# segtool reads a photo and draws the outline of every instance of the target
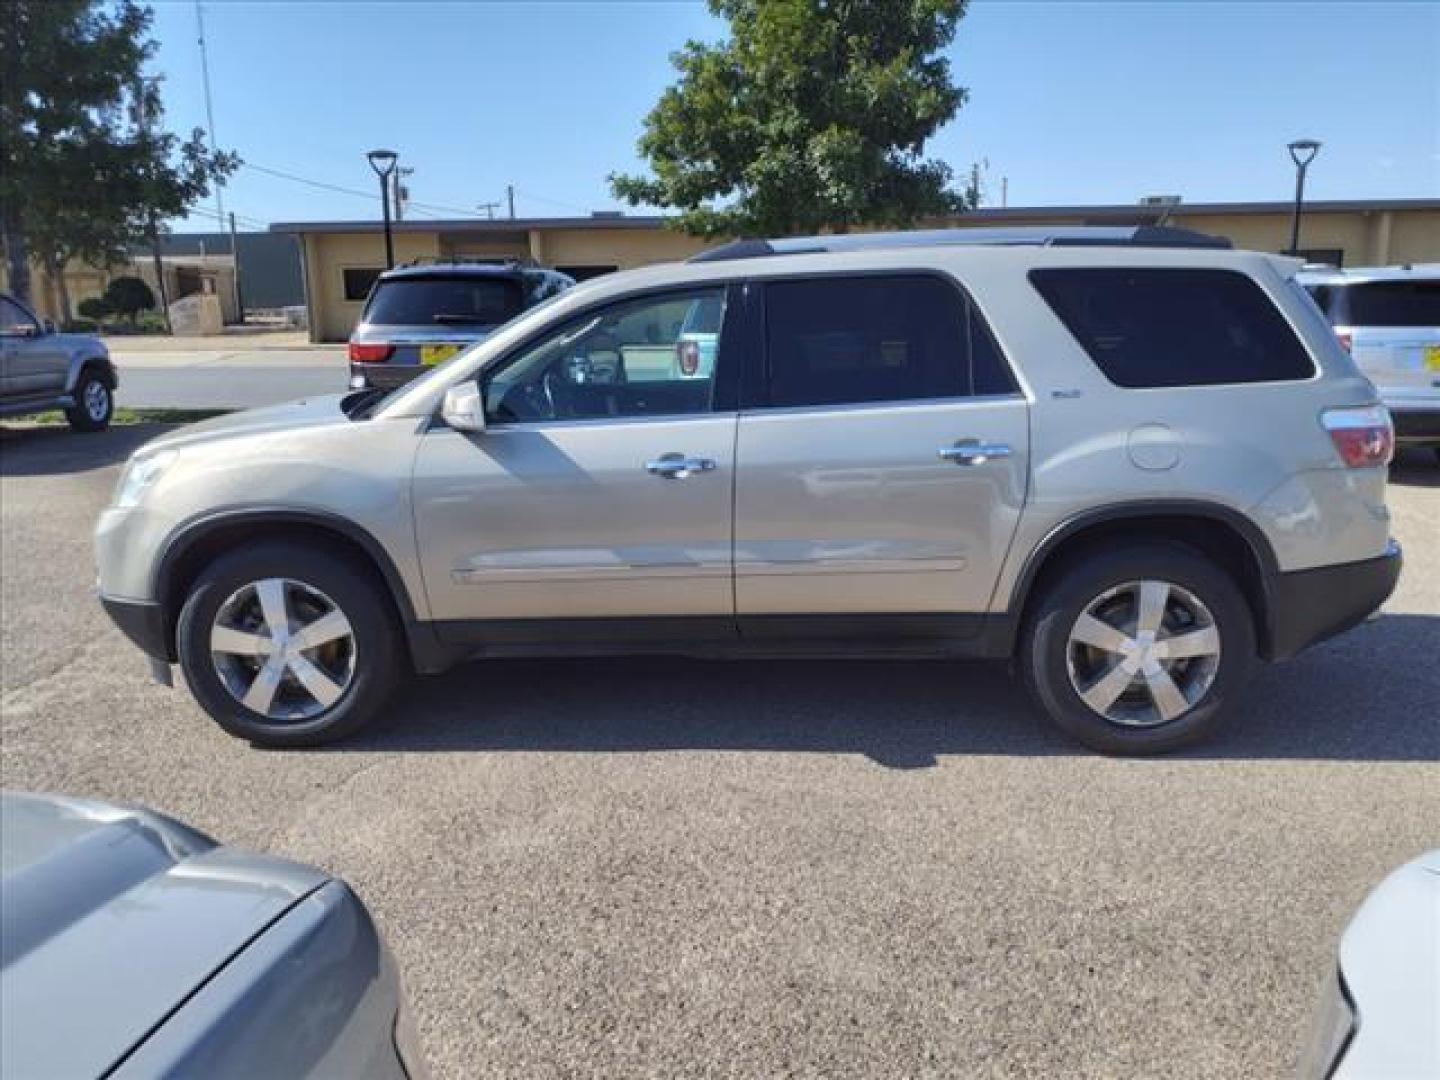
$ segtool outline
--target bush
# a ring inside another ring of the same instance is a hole
[[[159,311],[147,311],[140,314],[136,321],[137,328],[143,332],[150,333],[166,333],[167,329],[164,316]]]
[[[93,333],[99,330],[99,323],[93,319],[81,317],[73,319],[63,324],[62,331],[68,333]]]
[[[97,323],[102,322],[113,313],[112,308],[103,297],[90,297],[80,301],[77,307],[78,314],[84,319],[91,320]]]
[[[112,311],[127,318],[133,323],[139,311],[154,309],[156,302],[153,292],[143,280],[137,277],[123,276],[110,281],[103,299]]]

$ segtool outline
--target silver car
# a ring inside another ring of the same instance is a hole
[[[1440,264],[1309,272],[1299,276],[1331,322],[1343,346],[1350,352],[1359,367],[1375,384],[1394,421],[1398,443],[1430,447],[1440,454]]]
[[[50,320],[41,320],[30,308],[14,296],[0,292],[0,416],[29,413],[56,408],[63,409],[70,425],[76,431],[91,432],[105,429],[109,425],[118,378],[105,345],[92,335],[58,333]]]
[[[1395,870],[1367,897],[1342,936],[1335,971],[1326,978],[1312,1028],[1302,1053],[1297,1080],[1361,1080],[1374,1077],[1429,1078],[1440,1076],[1440,850],[1434,850]]]
[[[1257,659],[1283,659],[1366,618],[1391,593],[1401,566],[1384,499],[1393,436],[1387,412],[1295,278],[1300,263],[1176,229],[1079,229],[869,234],[735,243],[682,263],[612,275],[571,289],[396,393],[314,399],[194,425],[149,443],[130,460],[95,534],[103,603],[165,680],[177,660],[196,699],[230,733],[261,743],[294,747],[342,737],[384,712],[400,679],[474,657],[564,654],[1009,658],[1044,711],[1072,736],[1105,752],[1156,753],[1212,732]],[[702,304],[716,313],[714,341],[687,348],[687,317]]]
[[[118,1080],[159,1077],[334,1077],[415,1080],[425,1074],[393,961],[363,905],[346,885],[311,867],[229,848],[160,813],[87,800],[8,793],[0,796],[0,1075],[7,1077],[109,1077]]]

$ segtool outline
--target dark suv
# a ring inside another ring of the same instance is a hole
[[[511,318],[572,286],[575,280],[555,270],[513,261],[501,263],[448,262],[408,265],[381,273],[371,290],[360,322],[350,337],[348,350],[352,389],[399,387],[424,370],[483,340]]]

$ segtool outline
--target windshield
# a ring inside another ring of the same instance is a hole
[[[451,323],[491,326],[506,322],[523,309],[523,297],[520,281],[511,278],[466,276],[427,276],[381,280],[368,302],[363,321],[372,325],[410,326]]]
[[[1318,286],[1311,288],[1312,294],[1333,325],[1349,327],[1440,327],[1440,280],[1397,280],[1390,281]]]

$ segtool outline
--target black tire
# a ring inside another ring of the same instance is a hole
[[[1147,543],[1088,553],[1058,568],[1033,606],[1023,627],[1019,663],[1030,694],[1061,729],[1088,747],[1107,754],[1136,755],[1162,753],[1200,740],[1212,734],[1252,671],[1256,660],[1256,633],[1253,612],[1231,576],[1205,556],[1179,545]],[[1149,579],[1180,586],[1207,608],[1220,639],[1220,651],[1208,689],[1176,718],[1146,726],[1129,726],[1090,709],[1072,681],[1070,670],[1070,633],[1080,615],[1108,590]]]
[[[82,371],[74,391],[75,404],[64,411],[70,427],[75,432],[96,432],[108,429],[114,410],[113,392],[107,380],[93,368],[87,368]],[[103,402],[103,410],[98,409],[92,414],[89,404],[92,394],[96,402]]]
[[[353,735],[383,711],[408,670],[403,640],[387,597],[378,588],[375,577],[345,555],[322,551],[291,542],[259,544],[221,556],[201,572],[191,587],[177,622],[177,652],[189,687],[202,708],[228,733],[263,747],[287,748],[317,746]],[[242,704],[223,683],[210,649],[211,628],[223,603],[248,584],[269,578],[285,578],[321,592],[349,619],[354,645],[353,673],[338,699],[316,716],[300,719],[273,719]]]

